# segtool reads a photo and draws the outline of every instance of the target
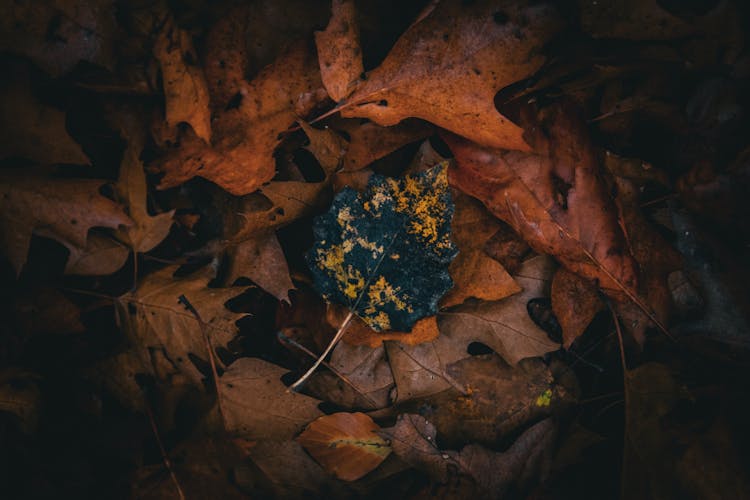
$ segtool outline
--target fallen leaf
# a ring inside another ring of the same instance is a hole
[[[325,30],[316,32],[315,37],[322,80],[327,91],[333,100],[338,102],[351,93],[364,71],[354,2],[350,0],[332,0],[332,16]]]
[[[370,417],[362,413],[345,413],[341,412],[320,417],[309,424],[296,439],[324,469],[338,478],[347,481],[355,481],[378,467],[392,451],[384,439],[375,432],[381,429]]]
[[[27,69],[16,65],[3,65],[2,70],[18,76],[13,79],[4,79],[0,89],[0,122],[3,132],[0,142],[0,157],[22,157],[43,165],[59,163],[90,164],[89,160],[80,147],[68,134],[66,127],[66,116],[64,112],[40,103],[32,92],[29,81]]]
[[[46,287],[37,287],[31,291],[15,298],[13,302],[13,309],[15,320],[19,326],[21,331],[30,336],[41,334],[58,334],[81,333],[86,330],[81,320],[81,309],[62,293],[54,288]]]
[[[557,30],[558,20],[549,5],[525,7],[515,2],[509,3],[501,9],[493,1],[482,1],[466,6],[457,0],[440,2],[424,17],[409,28],[397,42],[381,65],[373,71],[339,107],[343,117],[366,117],[381,125],[394,125],[408,117],[421,118],[484,145],[499,148],[529,150],[522,136],[522,129],[498,113],[494,104],[494,95],[502,88],[532,75],[545,61],[539,50]]]
[[[166,238],[173,223],[174,210],[153,216],[148,213],[147,206],[147,187],[146,178],[142,164],[139,159],[140,149],[136,143],[131,143],[125,151],[120,170],[120,175],[116,187],[117,196],[127,208],[128,213],[133,222],[131,226],[117,232],[116,236],[137,253],[149,252]]]
[[[559,268],[552,279],[551,294],[552,308],[562,330],[563,344],[566,349],[570,348],[571,344],[584,332],[598,311],[602,310],[603,304],[598,295],[595,287],[589,282],[564,268]]]
[[[409,144],[434,134],[434,127],[428,123],[420,120],[407,119],[402,122],[390,127],[384,127],[372,122],[361,123],[361,120],[341,120],[331,125],[336,129],[345,132],[349,138],[349,146],[343,161],[343,168],[346,172],[360,170],[377,160]]]
[[[105,276],[116,272],[124,266],[130,254],[130,250],[120,242],[108,236],[96,232],[92,232],[88,235],[85,247],[80,247],[64,243],[68,249],[69,253],[64,272],[69,275],[96,276]]]
[[[445,268],[457,253],[449,235],[453,207],[447,184],[445,165],[400,180],[376,176],[372,176],[367,192],[361,195],[352,189],[345,189],[337,195],[329,212],[315,219],[314,226],[316,244],[306,255],[313,274],[315,285],[327,301],[345,305],[376,330],[409,330],[417,320],[436,313],[438,301],[452,284]],[[414,270],[405,274],[404,269]]]
[[[3,173],[0,177],[0,238],[4,252],[18,275],[26,261],[32,234],[49,237],[68,245],[81,248],[86,246],[88,230],[93,226],[116,228],[120,225],[128,225],[132,223],[124,213],[119,205],[98,193],[104,181],[89,179],[54,179],[37,175],[24,170],[23,175],[12,173]]]
[[[358,317],[352,319],[342,339],[347,344],[358,346],[367,346],[375,348],[381,345],[384,341],[393,340],[401,342],[407,345],[414,345],[431,341],[438,337],[439,333],[436,316],[429,316],[416,321],[410,332],[403,332],[391,330],[381,331],[376,331]],[[348,312],[347,307],[329,303],[326,316],[329,325],[336,329],[344,322]]]
[[[513,227],[533,249],[540,253],[551,254],[570,270],[588,279],[594,280],[609,293],[633,293],[637,282],[635,262],[627,250],[615,209],[598,174],[599,166],[584,125],[576,116],[576,111],[568,105],[559,105],[549,112],[549,140],[536,140],[538,150],[544,150],[545,154],[506,152],[479,147],[455,136],[444,137],[456,157],[456,167],[450,170],[451,185],[481,200],[493,214]]]
[[[459,452],[450,450],[443,451],[438,448],[436,440],[437,434],[435,427],[423,417],[413,414],[400,415],[395,426],[380,432],[391,440],[393,452],[408,463],[424,471],[439,483],[446,483],[456,475],[469,476],[474,482],[479,490],[471,493],[489,498],[502,498],[511,487],[522,489],[530,483],[544,481],[552,456],[552,447],[557,431],[556,427],[550,419],[539,422],[520,435],[509,449],[502,453],[489,450],[479,445],[472,444],[465,447]]]
[[[140,281],[136,290],[119,298],[123,318],[127,318],[128,332],[136,349],[140,350],[142,359],[150,359],[149,349],[164,349],[170,362],[177,371],[185,374],[194,385],[201,386],[205,375],[194,365],[193,357],[205,360],[209,358],[203,335],[207,335],[214,350],[220,346],[224,346],[237,335],[238,329],[234,323],[245,315],[231,311],[223,305],[230,299],[240,294],[244,289],[240,287],[232,288],[211,288],[207,286],[213,277],[210,270],[205,268],[188,276],[179,278],[172,277],[177,267],[168,267],[147,276]],[[179,300],[184,295],[200,316],[200,321]],[[130,314],[126,305],[133,305],[134,311]],[[221,367],[221,361],[216,357],[217,366]]]
[[[211,110],[216,114],[226,110],[232,100],[237,97],[240,88],[246,80],[248,69],[248,55],[247,38],[248,28],[247,19],[252,6],[242,4],[231,7],[210,27],[206,36],[206,52],[203,63],[207,87],[210,97]]]
[[[221,113],[212,124],[213,140],[210,146],[193,134],[187,133],[182,136],[180,147],[170,151],[155,164],[155,168],[164,173],[159,188],[164,189],[178,185],[195,176],[206,178],[235,195],[243,195],[253,192],[274,177],[275,171],[274,151],[280,142],[279,135],[302,116],[308,114],[314,106],[324,98],[324,92],[320,84],[317,63],[307,44],[300,43],[294,45],[273,64],[267,67],[251,82],[244,82],[240,85],[239,94],[241,98],[239,105]]]
[[[319,401],[304,395],[288,391],[280,379],[288,371],[278,366],[256,358],[241,358],[230,365],[220,379],[220,392],[227,431],[236,433],[248,439],[283,440],[291,438],[303,429],[308,423],[322,415],[317,407]]]
[[[449,271],[455,285],[440,301],[441,309],[460,304],[469,298],[473,298],[490,301],[502,299],[520,291],[520,288],[500,263],[484,252],[485,243],[500,229],[499,222],[477,201],[465,195],[454,196],[455,211],[452,223],[452,238],[459,250],[459,254],[450,265]]]
[[[550,416],[561,413],[568,408],[574,399],[565,387],[556,382],[550,370],[541,359],[535,358],[524,359],[515,367],[510,367],[498,355],[494,354],[470,356],[446,366],[446,373],[464,392],[453,390],[444,392],[425,399],[421,398],[399,406],[400,411],[418,411],[429,419],[437,428],[441,444],[446,447],[459,447],[467,443],[476,443],[491,447],[496,447],[528,425]]]
[[[527,304],[530,299],[548,294],[554,264],[547,256],[538,256],[526,261],[514,278],[523,291],[500,301],[467,303],[449,312],[441,313],[439,321],[440,336],[432,342],[409,346],[388,342],[386,347],[398,390],[398,401],[401,402],[438,393],[451,388],[458,388],[457,384],[447,372],[448,365],[469,356],[467,349],[472,342],[479,342],[491,348],[509,363],[514,365],[524,358],[538,356],[558,349],[559,345],[549,340],[548,335],[532,321],[527,312]]]
[[[172,129],[181,123],[188,123],[193,129],[196,135],[208,143],[211,139],[211,115],[209,107],[209,97],[206,80],[202,69],[197,65],[197,57],[190,34],[186,31],[177,27],[173,19],[169,18],[157,37],[154,47],[154,56],[160,62],[166,107],[166,122]]]
[[[115,2],[111,0],[79,1],[42,0],[32,4],[9,2],[3,5],[4,14],[0,22],[0,50],[27,56],[37,65],[55,78],[70,72],[80,61],[86,61],[111,69],[115,66],[116,14]]]

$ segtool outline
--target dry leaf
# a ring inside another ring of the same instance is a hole
[[[115,2],[111,0],[76,0],[72,1],[52,0],[44,0],[31,3],[3,2],[3,15],[0,19],[0,50],[28,56],[33,62],[54,77],[58,77],[69,72],[81,61],[87,61],[111,69],[115,66],[114,49],[116,37]]]
[[[352,319],[342,339],[346,344],[375,348],[381,345],[384,341],[393,340],[401,342],[407,345],[414,345],[431,341],[438,337],[439,333],[436,316],[428,316],[417,321],[412,328],[411,332],[403,332],[391,330],[378,332],[374,330],[358,317]],[[329,325],[335,329],[339,328],[348,314],[348,309],[344,306],[329,303],[326,316]]]
[[[508,362],[514,364],[526,357],[539,356],[559,348],[530,318],[527,311],[527,303],[530,299],[547,295],[554,265],[548,257],[540,256],[527,260],[514,278],[524,291],[500,301],[467,303],[448,313],[441,313],[439,322],[440,336],[432,342],[411,346],[407,346],[391,342],[385,344],[398,390],[398,401],[401,402],[438,393],[458,385],[447,372],[447,365],[468,357],[467,348],[472,342],[479,342],[488,346],[499,354]]]
[[[525,7],[518,2],[509,2],[500,9],[493,1],[478,1],[466,6],[457,0],[441,2],[402,35],[381,65],[367,75],[367,79],[339,106],[344,117],[366,117],[381,125],[394,125],[408,117],[421,118],[484,145],[500,148],[528,150],[528,146],[521,136],[523,130],[495,111],[494,95],[502,88],[532,75],[545,61],[539,50],[557,30],[558,21],[549,5]]]
[[[237,433],[247,439],[283,440],[291,438],[304,428],[309,422],[322,415],[317,406],[319,401],[304,395],[287,391],[286,387],[281,381],[281,377],[288,371],[278,366],[256,358],[241,358],[233,363],[220,378],[220,391],[227,431]]]
[[[150,359],[149,349],[164,349],[168,360],[176,370],[186,375],[193,384],[201,386],[204,375],[194,364],[192,357],[208,360],[203,334],[208,336],[214,349],[227,344],[237,333],[235,322],[245,315],[231,311],[223,305],[230,299],[240,294],[244,289],[240,287],[232,288],[208,288],[208,284],[213,277],[209,269],[205,268],[186,277],[177,278],[173,277],[176,267],[168,267],[143,278],[135,291],[120,297],[119,302],[121,306],[123,318],[127,318],[128,332],[135,346],[141,353],[141,359]],[[200,316],[201,322],[179,300],[184,295]],[[126,311],[128,303],[135,307],[132,314]],[[219,358],[216,363],[221,366]]]
[[[154,55],[161,65],[163,85],[166,104],[166,119],[168,126],[173,128],[183,122],[191,125],[196,135],[208,143],[211,139],[211,114],[209,108],[209,97],[206,80],[202,70],[197,64],[197,56],[189,33],[175,25],[174,19],[169,18],[158,36],[154,48]]]
[[[150,251],[167,237],[173,222],[174,210],[153,216],[148,213],[147,206],[147,190],[146,177],[141,163],[139,159],[140,149],[134,141],[125,151],[120,170],[120,175],[116,188],[117,196],[126,206],[130,217],[133,221],[132,225],[118,232],[116,236],[130,247],[136,254]]]
[[[28,293],[16,298],[13,303],[13,309],[15,320],[19,326],[21,331],[28,335],[80,333],[86,331],[81,319],[81,312],[79,307],[65,296],[62,292],[50,287],[37,287]]]
[[[241,242],[230,249],[231,256],[228,271],[227,283],[233,283],[240,277],[247,277],[261,288],[281,301],[289,302],[288,292],[295,288],[289,275],[289,270],[283,250],[274,232],[270,232]]]
[[[193,134],[187,133],[181,139],[180,147],[171,151],[157,162],[156,168],[165,174],[159,187],[163,189],[178,185],[195,176],[200,176],[214,182],[234,195],[244,195],[254,191],[273,178],[275,173],[274,151],[280,142],[279,135],[288,129],[300,116],[304,117],[326,95],[319,80],[319,71],[314,56],[306,44],[300,43],[293,46],[273,64],[263,69],[252,82],[243,82],[238,91],[241,98],[238,105],[219,114],[213,124],[213,142],[210,146]]]
[[[341,120],[334,123],[333,127],[346,133],[349,137],[349,146],[343,161],[343,167],[345,171],[355,171],[363,168],[408,144],[418,141],[433,134],[435,128],[430,124],[420,120],[409,119],[390,127],[384,127],[372,122],[361,123],[362,120]]]
[[[600,299],[594,286],[589,282],[564,268],[559,268],[555,274],[552,282],[551,291],[552,308],[562,330],[563,344],[566,349],[583,333],[593,319],[597,312],[601,310],[604,305]]]
[[[248,69],[248,52],[246,41],[248,26],[246,21],[251,9],[251,5],[241,4],[232,7],[216,20],[209,30],[206,37],[206,54],[204,58],[203,65],[207,86],[210,96],[210,104],[212,112],[217,113],[226,110],[232,99],[237,97],[241,85],[245,82]]]
[[[132,222],[122,211],[119,205],[99,194],[99,190],[104,181],[89,179],[53,179],[32,174],[25,170],[23,175],[4,173],[0,177],[0,238],[3,250],[18,275],[26,261],[32,234],[53,238],[69,246],[81,248],[86,246],[88,229],[95,226],[115,228],[121,225],[128,225]]]
[[[17,65],[3,65],[2,70],[19,76],[14,80],[5,80],[0,87],[0,125],[3,131],[0,141],[0,157],[22,157],[44,165],[57,163],[88,164],[89,160],[80,147],[67,133],[65,113],[40,103],[31,91],[26,69]]]
[[[502,299],[520,291],[519,287],[501,264],[484,252],[485,243],[500,229],[499,222],[477,201],[465,195],[454,196],[455,210],[451,226],[451,237],[459,249],[459,253],[448,269],[455,285],[443,298],[440,303],[441,309],[460,304],[470,297],[490,301]]]
[[[88,236],[85,247],[80,247],[63,243],[68,249],[69,253],[64,272],[69,275],[98,276],[105,276],[116,272],[124,266],[130,254],[130,250],[120,242],[97,232],[91,232]]]
[[[332,16],[325,30],[316,32],[315,37],[322,80],[328,93],[334,101],[340,101],[350,94],[360,77],[364,73],[355,8],[353,0],[332,0]]]
[[[634,260],[627,250],[615,209],[599,176],[599,166],[583,123],[577,118],[575,109],[568,105],[559,105],[549,112],[549,139],[537,139],[535,147],[546,154],[533,154],[493,150],[479,147],[455,136],[444,137],[456,157],[456,167],[450,171],[452,185],[481,200],[493,214],[510,225],[538,252],[552,255],[570,270],[586,278],[598,281],[599,286],[612,293],[636,290],[637,279]],[[536,133],[541,136],[543,130],[536,128]]]
[[[330,415],[323,416],[310,423],[296,439],[324,469],[338,478],[347,481],[354,481],[366,475],[380,465],[390,453],[391,449],[387,442],[375,432],[381,429],[370,417],[362,413],[335,413]]]
[[[42,402],[41,393],[39,385],[40,379],[39,375],[17,368],[6,366],[0,372],[0,413],[9,413],[15,417],[23,430],[28,433],[35,431],[40,415],[40,410]]]

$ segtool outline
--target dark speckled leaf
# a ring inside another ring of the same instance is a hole
[[[361,194],[347,187],[337,195],[329,211],[314,220],[316,244],[307,254],[308,263],[313,273],[316,288],[330,302],[346,305],[377,331],[390,330],[409,331],[417,319],[437,313],[437,301],[454,285],[448,273],[448,266],[458,252],[450,237],[450,225],[453,213],[453,205],[447,183],[447,167],[444,162],[424,172],[396,179],[376,175],[372,177],[365,192]]]

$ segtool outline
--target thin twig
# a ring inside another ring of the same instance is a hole
[[[180,500],[185,500],[185,496],[177,478],[168,455],[161,439],[157,424],[156,423],[155,418],[146,394],[143,392],[143,400],[144,398],[146,412],[149,419],[150,425],[160,452],[165,467],[170,475],[171,479],[175,486]]]
[[[219,383],[218,371],[216,365],[215,357],[208,333],[206,330],[205,325],[198,312],[185,295],[180,295],[177,300],[184,305],[195,317],[199,324],[209,359],[216,392],[218,410],[223,426],[226,427],[225,415],[223,410],[221,393]]]

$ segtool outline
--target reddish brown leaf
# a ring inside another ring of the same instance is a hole
[[[368,118],[382,125],[393,125],[410,116],[424,119],[484,145],[500,148],[528,150],[528,146],[522,137],[522,130],[496,111],[493,98],[499,89],[532,75],[544,62],[539,50],[557,30],[559,22],[548,5],[526,7],[517,2],[508,2],[501,11],[495,2],[487,0],[464,5],[457,0],[442,1],[408,29],[397,42],[381,65],[368,74],[367,78],[341,106],[342,116]]]
[[[583,333],[598,311],[602,309],[603,305],[597,294],[596,289],[591,283],[562,267],[556,272],[552,282],[551,295],[552,307],[556,317],[562,329],[564,347],[569,348],[573,341]]]
[[[436,316],[430,316],[417,321],[410,332],[386,331],[378,332],[369,327],[364,321],[357,317],[353,317],[342,340],[351,345],[361,345],[375,348],[381,345],[383,341],[394,340],[401,342],[407,345],[415,345],[433,340],[438,337],[439,333]],[[332,327],[338,329],[348,314],[349,310],[345,307],[329,303],[327,311],[328,324]]]
[[[228,274],[227,283],[233,283],[238,277],[247,277],[260,287],[281,301],[289,302],[288,293],[294,286],[289,275],[289,270],[283,250],[274,232],[259,234],[255,238],[244,240],[233,247]]]
[[[297,437],[297,441],[309,452],[322,467],[340,479],[348,481],[355,481],[375,469],[390,454],[391,450],[386,441],[374,432],[381,428],[368,416],[362,413],[336,413],[321,417],[313,422]]]
[[[332,16],[326,29],[315,33],[315,39],[318,53],[321,75],[325,87],[332,99],[338,102],[350,94],[364,72],[361,49],[359,43],[359,35],[354,2],[350,0],[332,0]]]

